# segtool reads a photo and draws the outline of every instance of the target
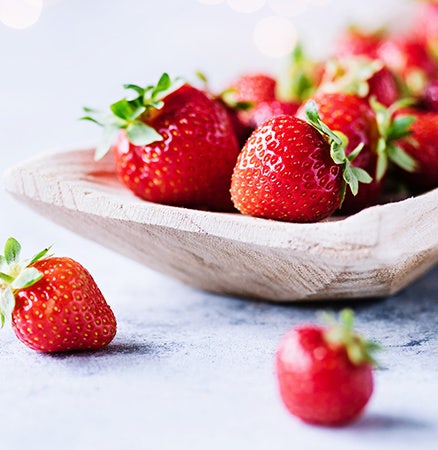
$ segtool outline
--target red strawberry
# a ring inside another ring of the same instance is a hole
[[[312,324],[303,324],[292,329],[281,339],[276,356],[276,369],[280,395],[288,411],[293,415],[308,423],[329,426],[337,426],[344,425],[358,418],[363,411],[373,392],[373,376],[372,369],[374,362],[370,353],[378,348],[376,344],[365,340],[353,331],[353,312],[345,309],[340,315],[340,324],[333,323],[329,326],[320,326]]]
[[[414,189],[421,190],[425,190],[438,187],[438,112],[426,112],[410,109],[398,114],[397,119],[402,120],[407,117],[415,117],[410,127],[412,134],[409,138],[403,138],[398,141],[398,145],[412,158],[416,161],[416,166],[414,171],[404,173],[404,177]]]
[[[224,91],[223,96],[225,102],[230,106],[235,109],[239,119],[243,124],[252,130],[256,127],[253,115],[253,111],[260,103],[276,101],[276,80],[270,76],[265,74],[247,74],[240,77],[236,80]]]
[[[378,50],[378,57],[383,60],[386,66],[398,76],[410,95],[415,96],[421,96],[427,84],[437,69],[436,65],[424,45],[421,41],[412,37],[396,36],[384,41]]]
[[[235,206],[240,212],[254,216],[286,221],[307,222],[317,221],[329,216],[339,207],[342,200],[345,187],[343,179],[349,183],[353,191],[357,192],[358,181],[370,182],[369,176],[359,169],[350,167],[349,161],[345,155],[344,142],[320,121],[314,104],[309,103],[307,114],[312,125],[296,117],[285,115],[274,117],[254,131],[240,154],[232,176],[231,195]]]
[[[15,239],[9,238],[5,246],[5,255],[0,257],[1,266],[0,279],[0,318],[3,326],[5,319],[11,319],[13,328],[18,338],[30,348],[43,352],[60,352],[76,350],[99,349],[109,344],[116,334],[116,318],[89,272],[76,261],[65,257],[45,257],[49,249],[43,250],[29,261],[19,262],[21,246]]]
[[[357,96],[336,92],[338,93],[320,93],[312,97],[322,121],[332,130],[343,133],[349,139],[345,154],[350,155],[361,143],[363,147],[358,156],[351,161],[352,166],[364,169],[374,178],[372,182],[361,186],[357,196],[347,192],[341,211],[345,213],[352,213],[376,203],[382,191],[382,182],[375,178],[378,158],[377,152],[378,132],[375,113],[367,101]],[[298,117],[305,117],[305,111],[303,107],[298,112]]]
[[[345,30],[343,34],[340,36],[335,44],[334,53],[335,57],[358,56],[364,56],[373,59],[375,59],[377,55],[377,50],[379,46],[384,39],[386,34],[385,30],[378,30],[374,32],[369,32],[355,26],[351,26]]]
[[[122,182],[138,196],[146,200],[170,205],[221,210],[232,210],[229,189],[232,171],[239,151],[238,143],[227,113],[223,107],[203,92],[187,84],[172,84],[168,75],[164,74],[156,86],[141,87],[134,85],[124,86],[138,95],[132,100],[123,99],[111,105],[113,116],[101,118],[95,111],[85,110],[91,114],[85,118],[104,126],[105,132],[103,143],[97,150],[98,157],[105,153],[116,137],[114,148],[117,173]]]
[[[261,125],[268,120],[276,116],[281,115],[295,115],[300,105],[294,102],[286,102],[278,100],[273,100],[269,101],[265,101],[258,104],[252,108],[248,116],[249,116],[248,121],[252,127],[254,129]]]
[[[395,78],[391,71],[380,61],[375,59],[371,59],[361,56],[352,56],[339,59],[329,60],[325,67],[321,83],[317,92],[329,92],[327,93],[340,92],[354,95],[368,99],[374,97],[381,103],[387,106],[392,105],[399,97],[399,89]]]

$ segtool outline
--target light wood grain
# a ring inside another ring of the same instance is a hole
[[[142,201],[121,185],[113,174],[113,162],[110,156],[97,163],[93,161],[93,149],[57,153],[40,157],[8,170],[4,176],[4,186],[8,192],[44,216],[69,229],[159,271],[199,288],[219,293],[249,297],[272,301],[286,301],[376,297],[396,293],[433,267],[438,262],[438,189],[414,198],[370,208],[347,218],[311,224],[293,224],[254,218],[236,214],[217,213],[165,206]]]

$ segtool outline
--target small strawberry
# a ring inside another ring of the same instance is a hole
[[[351,166],[351,160],[356,157],[360,150],[360,146],[347,158],[345,154],[345,139],[335,134],[320,120],[314,103],[307,103],[307,116],[310,123],[293,116],[285,115],[274,117],[255,130],[248,140],[240,154],[232,176],[231,193],[235,207],[244,214],[278,220],[301,222],[313,222],[328,217],[340,206],[345,192],[345,185],[349,184],[352,191],[357,194],[358,182],[371,182],[369,175],[361,169]]]
[[[222,95],[223,100],[235,113],[240,124],[239,129],[243,126],[252,131],[266,121],[277,115],[287,114],[294,115],[296,112],[301,102],[293,100],[279,100],[277,97],[277,81],[269,75],[263,74],[248,74],[240,77],[225,90]],[[246,138],[250,137],[247,134]]]
[[[407,110],[399,112],[396,118],[398,120],[409,120],[413,117],[409,130],[412,134],[407,138],[402,138],[397,141],[400,148],[410,157],[416,162],[414,170],[403,173],[403,178],[408,181],[411,187],[418,191],[432,189],[438,187],[438,112],[425,112],[411,108]]]
[[[377,202],[383,187],[381,181],[375,178],[378,158],[376,149],[378,140],[378,132],[375,113],[367,101],[355,95],[346,94],[339,92],[327,93],[319,92],[312,97],[322,121],[333,131],[340,132],[348,138],[348,144],[345,151],[348,156],[360,145],[364,147],[351,163],[352,167],[360,168],[369,173],[373,178],[372,182],[362,186],[357,195],[347,192],[341,211],[346,214],[354,213]],[[305,117],[305,110],[303,106],[298,113],[298,117]]]
[[[25,344],[32,349],[42,352],[62,352],[76,350],[99,349],[109,344],[116,334],[116,320],[113,313],[89,272],[76,261],[65,257],[47,257],[48,248],[42,251],[29,260],[19,261],[21,246],[15,239],[11,238],[6,241],[4,253],[0,258],[0,318],[2,327],[7,319],[11,320],[16,335]]]
[[[358,418],[363,411],[373,392],[374,385],[372,368],[375,363],[371,355],[378,347],[375,343],[367,341],[353,330],[354,317],[351,310],[342,310],[339,323],[333,320],[326,326],[311,324],[304,324],[293,328],[281,340],[276,355],[276,371],[280,394],[284,404],[290,413],[307,423],[328,426],[339,426],[347,424]]]
[[[136,85],[125,85],[126,89],[135,93],[133,100],[123,99],[111,105],[111,115],[103,115],[93,110],[85,109],[88,114],[84,119],[93,121],[104,127],[104,137],[96,152],[96,158],[102,157],[112,145],[115,157],[116,172],[123,183],[139,197],[149,201],[171,205],[218,210],[231,210],[232,206],[229,193],[229,188],[232,172],[239,150],[235,134],[226,111],[220,104],[205,93],[186,83],[176,81],[172,82],[167,74],[163,74],[156,86],[141,87]]]

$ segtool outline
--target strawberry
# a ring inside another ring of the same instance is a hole
[[[4,256],[0,256],[0,317],[2,327],[6,319],[10,319],[16,335],[22,342],[32,349],[42,352],[62,352],[76,350],[99,349],[109,344],[116,334],[116,318],[89,272],[77,262],[67,257],[47,257],[48,248],[42,251],[29,260],[19,261],[21,246],[14,238],[9,238],[5,244]]]
[[[351,154],[358,145],[364,145],[358,156],[351,161],[352,166],[363,169],[374,178],[372,182],[362,186],[357,196],[347,191],[341,211],[345,213],[352,213],[376,203],[382,191],[382,182],[375,178],[378,158],[376,149],[378,140],[378,132],[375,113],[367,101],[355,95],[344,94],[340,92],[326,93],[322,92],[314,95],[312,99],[315,103],[321,119],[329,128],[346,136],[349,141],[345,151],[347,155]],[[303,106],[298,113],[298,117],[305,117],[305,110]]]
[[[253,107],[248,115],[247,121],[253,129],[254,129],[261,125],[268,120],[276,116],[281,115],[295,115],[300,105],[294,102],[288,102],[277,100],[271,100],[262,102]]]
[[[384,41],[378,49],[377,53],[379,58],[384,62],[387,67],[397,75],[408,95],[415,96],[421,96],[430,79],[436,74],[437,66],[421,41],[412,36],[394,36]]]
[[[311,124],[294,116],[284,115],[274,117],[255,130],[245,145],[239,156],[232,176],[231,193],[235,207],[242,213],[260,217],[286,221],[305,222],[313,222],[328,217],[340,206],[345,190],[345,183],[349,184],[352,191],[357,193],[359,181],[369,182],[371,177],[362,170],[351,166],[350,160],[357,156],[360,147],[347,158],[345,154],[345,145],[343,139],[336,135],[320,120],[314,103],[309,102],[307,106],[307,115]]]
[[[398,144],[404,152],[417,162],[413,171],[403,173],[403,178],[416,190],[426,190],[438,187],[438,112],[426,112],[410,108],[410,109],[398,113],[397,120],[404,120],[411,117],[415,119],[410,125],[411,137],[398,140]]]
[[[378,48],[386,36],[386,30],[379,30],[372,32],[367,31],[355,26],[350,26],[338,38],[335,44],[333,53],[335,57],[358,56],[364,56],[372,59],[376,59]]]
[[[333,59],[328,61],[325,66],[320,86],[318,87],[317,92],[340,92],[354,95],[368,99],[374,97],[381,103],[387,106],[392,105],[399,97],[399,90],[396,79],[390,70],[384,65],[382,61],[361,56],[351,56],[338,59]]]
[[[82,119],[93,121],[104,127],[104,137],[96,152],[96,157],[101,158],[113,144],[116,172],[123,183],[136,195],[145,200],[171,205],[218,210],[232,210],[229,189],[232,171],[239,151],[238,143],[227,113],[223,107],[205,93],[186,83],[176,81],[172,82],[167,74],[163,74],[156,86],[141,87],[136,85],[125,85],[125,88],[136,93],[132,100],[123,99],[111,105],[111,113],[108,117],[86,107],[87,116]]]
[[[240,122],[252,131],[261,123],[258,117],[262,114],[264,118],[272,118],[271,114],[274,114],[280,110],[284,113],[288,114],[290,110],[289,105],[278,101],[276,95],[277,81],[269,75],[258,73],[248,74],[243,75],[236,80],[223,92],[222,97],[225,102],[235,111]],[[256,111],[261,104],[263,104],[261,113]]]
[[[347,424],[358,418],[363,411],[373,392],[374,385],[372,368],[374,364],[372,353],[379,347],[374,343],[366,340],[354,332],[353,327],[354,316],[351,310],[342,310],[339,323],[330,318],[330,325],[303,324],[293,328],[280,341],[276,355],[276,372],[281,399],[290,413],[307,423],[328,426],[338,426]]]

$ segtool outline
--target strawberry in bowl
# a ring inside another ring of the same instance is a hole
[[[224,107],[203,92],[186,83],[172,80],[164,73],[156,85],[143,88],[136,85],[124,85],[127,90],[134,92],[134,98],[130,100],[125,98],[111,105],[111,114],[103,114],[85,107],[86,115],[83,119],[92,121],[104,127],[103,139],[96,152],[96,159],[103,157],[112,147],[114,152],[116,173],[121,181],[137,196],[148,201],[170,205],[224,211],[233,209],[229,189],[232,171],[239,151],[237,140],[228,115]]]

